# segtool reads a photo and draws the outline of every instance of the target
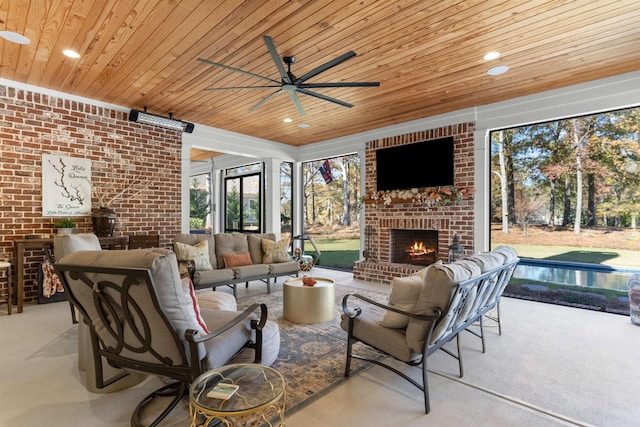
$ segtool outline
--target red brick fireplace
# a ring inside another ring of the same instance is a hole
[[[469,254],[473,251],[474,195],[474,144],[473,140],[474,126],[472,122],[454,125],[371,141],[367,142],[365,163],[366,183],[365,194],[370,195],[376,191],[376,150],[389,147],[452,136],[454,140],[454,188],[464,191],[462,199],[450,204],[436,203],[432,205],[408,198],[395,198],[372,200],[368,197],[365,201],[365,250],[363,256],[364,260],[354,264],[354,279],[388,284],[395,277],[411,274],[436,260],[446,261],[448,257],[448,248],[456,233],[460,238],[460,242]],[[417,232],[429,230],[435,241],[429,243],[430,248],[435,248],[435,254],[424,256],[417,262],[400,258],[397,251],[406,251],[407,242],[400,243],[403,248],[392,247],[397,243],[397,233],[404,234],[403,239],[411,239]],[[438,160],[426,158],[423,167],[428,168],[430,163]],[[402,165],[398,165],[398,173],[402,173]]]

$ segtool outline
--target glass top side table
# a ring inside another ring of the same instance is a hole
[[[190,405],[191,427],[215,425],[215,422],[220,421],[226,426],[244,425],[242,423],[252,420],[248,425],[273,425],[270,420],[276,417],[280,419],[278,426],[284,426],[285,398],[285,381],[281,374],[272,368],[257,364],[232,364],[211,370],[201,375],[192,383],[189,397]],[[232,384],[238,386],[237,391],[228,399],[219,399],[206,396],[219,383],[226,384]]]

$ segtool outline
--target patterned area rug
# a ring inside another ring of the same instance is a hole
[[[348,293],[358,293],[376,300],[384,301],[388,298],[385,294],[336,285],[336,298],[335,317],[332,321],[320,324],[306,325],[295,324],[283,319],[282,291],[274,291],[270,294],[259,295],[238,299],[238,310],[243,309],[253,303],[265,303],[269,311],[269,318],[279,323],[281,338],[281,345],[278,359],[272,366],[284,376],[286,383],[286,416],[291,415],[324,395],[346,380],[344,376],[347,334],[340,327],[341,304],[343,296]],[[370,367],[372,364],[353,359],[351,377]],[[381,354],[363,346],[356,351],[374,358],[384,358]]]

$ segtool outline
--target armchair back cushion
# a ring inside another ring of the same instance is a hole
[[[417,314],[426,314],[426,310],[433,308],[439,308],[443,313],[447,312],[458,283],[480,273],[479,268],[471,263],[458,263],[444,264],[439,261],[430,265],[425,272],[424,282],[413,312]],[[418,353],[423,353],[426,333],[431,326],[431,322],[413,319],[409,319],[406,334],[407,343],[412,350]],[[439,331],[435,329],[430,341],[435,342],[439,337],[437,333],[444,333],[444,327]],[[439,323],[450,321],[446,319],[440,319]]]
[[[82,250],[95,250],[99,251],[102,250],[98,237],[92,233],[74,233],[72,234],[58,234],[54,236],[54,256],[56,260],[59,260],[70,253]]]
[[[392,278],[391,290],[388,301],[388,305],[406,312],[413,312],[416,303],[418,299],[424,283],[424,278],[416,274],[408,276]],[[379,322],[380,325],[389,328],[406,328],[409,322],[409,317],[395,312],[385,310],[383,315]]]
[[[127,268],[148,269],[151,275],[155,296],[149,294],[144,286],[134,287],[130,290],[130,298],[140,305],[140,309],[149,320],[150,325],[159,325],[163,321],[153,304],[156,298],[160,309],[180,339],[184,340],[186,330],[191,329],[195,330],[202,334],[207,334],[198,321],[193,301],[188,291],[184,288],[179,274],[176,254],[168,249],[149,249],[100,251],[83,251],[75,252],[58,261],[63,264],[75,264],[91,266],[102,268]],[[76,296],[87,310],[95,310],[89,316],[99,330],[99,336],[109,336],[106,332],[107,325],[103,324],[95,309],[91,288],[82,285],[73,287]],[[163,334],[154,330],[154,346],[170,349],[172,345],[163,346],[157,344],[163,340],[174,343],[171,333]],[[104,277],[99,280],[121,280],[125,276]],[[205,354],[204,345],[199,345],[199,357],[203,358]],[[134,360],[137,356],[134,351],[127,355]],[[169,356],[176,360],[180,360],[178,353]],[[73,278],[66,278],[72,287]],[[189,348],[185,343],[185,352]],[[114,298],[121,297],[114,294]]]

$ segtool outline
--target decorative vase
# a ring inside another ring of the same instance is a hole
[[[116,220],[116,215],[115,211],[109,208],[105,207],[100,207],[92,213],[92,218],[93,230],[95,234],[99,237],[103,237],[112,236],[114,231]]]
[[[58,234],[72,234],[73,232],[73,228],[58,228],[57,231]]]

